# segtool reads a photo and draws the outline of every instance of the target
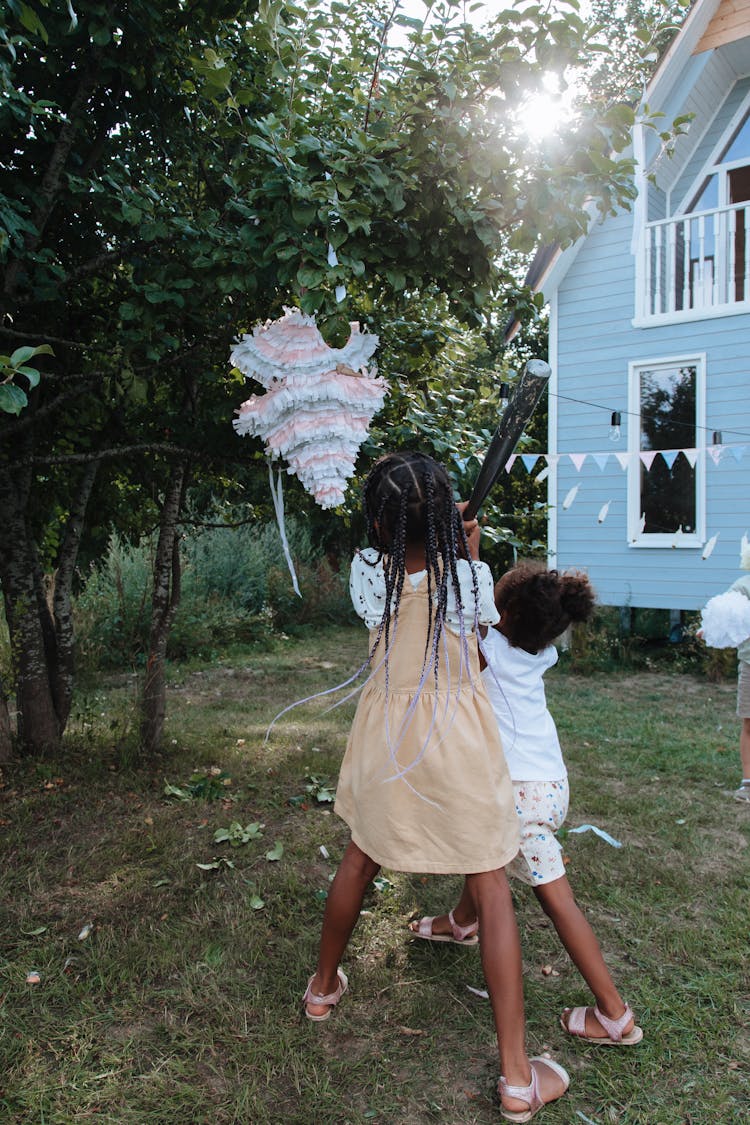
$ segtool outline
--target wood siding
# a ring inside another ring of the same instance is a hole
[[[702,548],[630,547],[627,542],[627,473],[612,456],[603,470],[589,457],[578,473],[568,457],[560,459],[557,476],[557,552],[552,562],[559,567],[581,567],[587,569],[601,602],[608,605],[695,610],[737,578],[740,536],[750,529],[750,316],[744,315],[644,329],[632,328],[635,275],[631,251],[632,215],[621,214],[594,228],[561,285],[557,300],[558,452],[627,452],[628,427],[638,421],[628,417],[628,362],[706,353],[706,427],[722,431],[725,443],[747,441],[747,451],[739,462],[727,448],[718,466],[709,461],[706,470],[706,536],[720,535],[710,559],[702,560]],[[616,446],[609,441],[610,413],[616,409],[622,413],[622,438]],[[566,512],[560,507],[568,491],[576,484],[580,486],[575,500]],[[611,502],[606,520],[598,525],[597,516],[605,503]]]
[[[695,54],[714,49],[733,42],[750,35],[750,0],[722,0],[714,16],[695,49]]]

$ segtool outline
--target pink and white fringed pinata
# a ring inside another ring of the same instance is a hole
[[[245,335],[231,352],[231,362],[247,376],[259,381],[267,390],[264,395],[252,395],[241,407],[233,425],[239,435],[260,436],[271,459],[283,458],[288,464],[287,472],[296,474],[305,488],[323,508],[334,508],[343,502],[347,480],[353,475],[356,456],[373,416],[380,410],[389,384],[377,375],[377,366],[366,367],[377,346],[378,336],[359,330],[359,324],[352,324],[348,343],[338,350],[327,346],[312,317],[287,307],[282,317],[255,328],[252,335]]]

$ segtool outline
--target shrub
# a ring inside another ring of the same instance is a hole
[[[317,555],[308,530],[302,522],[288,521],[287,532],[303,597],[297,598],[284,560],[277,525],[192,529],[185,534],[181,547],[183,564],[181,600],[174,619],[167,655],[179,659],[209,653],[236,643],[267,643],[273,629],[292,630],[299,626],[342,621],[351,611],[345,579],[323,556]],[[113,534],[105,557],[91,570],[75,603],[79,669],[84,673],[104,667],[120,667],[141,664],[147,651],[155,535],[133,545]]]

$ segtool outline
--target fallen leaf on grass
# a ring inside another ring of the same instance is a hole
[[[41,980],[40,974],[35,970],[31,970],[27,975],[25,979],[27,984],[39,984]]]
[[[48,927],[45,925],[30,931],[25,930],[21,929],[21,933],[27,936],[39,936],[47,931]]]
[[[416,1029],[410,1028],[406,1026],[399,1026],[398,1031],[402,1034],[408,1036],[423,1036],[426,1032],[422,1029]]]
[[[224,857],[218,857],[207,863],[196,863],[196,866],[200,869],[205,871],[216,870],[223,866],[233,870],[235,866],[233,861]]]
[[[258,910],[262,909],[265,905],[264,900],[257,895],[251,895],[248,901],[250,908],[254,910]]]
[[[265,858],[270,862],[279,861],[283,854],[283,844],[280,842],[276,842],[271,850],[265,853]]]
[[[87,922],[82,928],[78,934],[78,940],[83,941],[87,939],[92,932],[94,928],[94,924],[91,922]]]

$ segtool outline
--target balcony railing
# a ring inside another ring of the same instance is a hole
[[[750,201],[722,208],[691,213],[646,224],[643,266],[642,315],[648,318],[684,314],[692,315],[736,307],[738,303],[750,302]]]

